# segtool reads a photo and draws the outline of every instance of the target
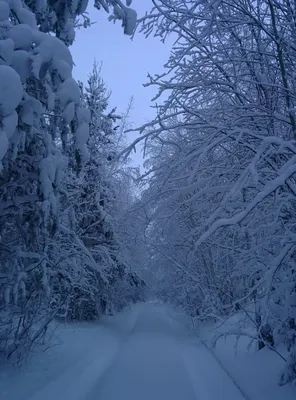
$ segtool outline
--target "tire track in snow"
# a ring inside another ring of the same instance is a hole
[[[201,398],[204,400],[211,400],[215,398],[218,398],[222,400],[252,400],[225,367],[213,351],[213,350],[209,348],[203,340],[196,335],[195,326],[191,319],[191,330],[187,322],[187,323],[176,318],[177,314],[168,316],[172,327],[176,329],[176,334],[182,347],[181,352],[184,363],[191,378],[192,383],[196,390],[197,398]],[[209,368],[216,371],[216,381],[212,376],[205,374],[205,362],[207,365],[207,360],[209,363]],[[231,386],[228,385],[228,390],[230,392],[223,397],[223,389],[227,388],[226,380],[231,381]],[[215,393],[214,385],[220,387]],[[213,361],[214,362],[209,362],[209,355]],[[234,390],[230,389],[232,385],[236,389]],[[204,351],[201,351],[201,344],[203,347]],[[219,374],[219,368],[221,371]]]
[[[62,398],[66,400],[70,399],[73,400],[82,400],[89,390],[97,381],[99,376],[103,374],[106,369],[111,365],[120,347],[120,342],[114,342],[114,340],[107,340],[102,347],[82,358],[76,365],[69,368],[57,378],[48,383],[45,387],[30,397],[30,400],[51,400],[55,398]]]
[[[211,348],[209,348],[203,340],[199,339],[203,345],[206,349],[216,361],[236,387],[240,392],[242,396],[245,400],[251,400],[250,398],[238,383],[222,363],[221,361]]]
[[[129,339],[131,332],[133,331],[136,320],[135,316],[131,312],[129,316],[134,318],[130,322],[131,326],[128,327],[126,332],[122,332],[117,325],[114,326],[106,321],[98,330],[98,336],[97,348],[92,349],[75,365],[65,370],[62,374],[48,382],[47,385],[30,396],[30,400],[50,400],[63,398],[65,400],[80,400],[85,399],[87,395],[92,389],[102,378],[112,366],[121,349]],[[115,322],[120,318],[112,317]]]

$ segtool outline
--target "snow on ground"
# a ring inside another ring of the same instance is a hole
[[[183,362],[170,325],[167,318],[163,313],[163,308],[148,305],[141,307],[142,309],[135,326],[128,340],[120,350],[114,362],[106,373],[89,394],[86,400],[94,400],[98,399],[103,400],[120,399],[135,400],[166,399],[175,400],[179,399],[194,400],[196,399],[193,387]]]
[[[177,313],[166,306],[154,302],[134,306],[113,317],[106,318],[98,323],[83,323],[67,325],[60,324],[57,328],[56,335],[60,345],[52,347],[45,352],[35,354],[26,367],[18,371],[12,369],[0,372],[0,398],[4,400],[47,400],[51,399],[76,400],[201,400],[281,400],[295,399],[296,390],[288,386],[280,388],[276,384],[275,376],[279,369],[279,365],[271,352],[244,353],[234,356],[233,343],[219,343],[214,355],[193,332],[189,317]],[[217,354],[222,361],[222,366],[216,358]]]
[[[212,337],[219,331],[230,331],[237,322],[237,315],[225,322],[221,330],[219,324],[201,324],[196,330],[198,335],[235,381],[250,400],[296,400],[296,388],[291,385],[280,386],[278,383],[280,379],[280,375],[284,367],[284,361],[274,352],[266,348],[258,351],[255,342],[251,343],[249,338],[245,337],[240,337],[239,341],[235,336],[229,336],[219,339],[214,349],[212,347]]]
[[[30,359],[25,367],[18,370],[12,368],[7,371],[7,366],[0,366],[0,400],[61,400],[72,400],[82,398],[84,394],[98,377],[110,363],[115,355],[120,345],[126,338],[135,323],[136,314],[135,310],[126,309],[125,311],[117,315],[116,318],[108,317],[97,323],[58,324],[54,337],[51,341],[51,347],[45,352],[38,352]]]
[[[111,400],[115,399],[140,400],[195,400],[199,399],[206,400],[216,399],[239,400],[244,400],[240,392],[207,350],[200,346],[199,340],[185,327],[177,322],[170,319],[166,306],[148,305],[142,305],[134,328],[127,342],[123,345],[114,361],[101,379],[88,395],[86,400]]]

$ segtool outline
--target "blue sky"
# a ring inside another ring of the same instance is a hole
[[[74,77],[85,82],[91,70],[94,59],[103,63],[102,75],[108,87],[112,92],[110,107],[116,106],[119,113],[125,110],[132,94],[135,100],[131,118],[135,126],[141,125],[154,117],[154,112],[150,107],[151,99],[156,92],[155,88],[149,87],[144,89],[143,84],[147,82],[147,73],[163,73],[163,66],[169,57],[170,45],[161,43],[159,38],[150,37],[146,39],[143,34],[137,33],[133,41],[123,33],[120,21],[108,22],[108,14],[90,7],[88,10],[91,21],[96,23],[89,28],[77,31],[75,43],[72,48],[72,52],[75,63]],[[137,12],[139,17],[143,16],[146,10],[150,10],[152,2],[148,0],[133,0],[132,6]],[[133,159],[136,165],[142,165],[142,158],[138,149],[137,155],[133,155]],[[128,137],[129,142],[136,138],[136,133],[130,133]]]

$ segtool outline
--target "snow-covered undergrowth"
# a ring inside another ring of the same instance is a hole
[[[244,330],[250,336],[235,335],[234,332],[238,330],[242,320],[242,315],[238,313],[227,319],[227,321],[215,323],[211,321],[205,321],[201,322],[192,318],[184,313],[181,308],[173,308],[168,306],[164,306],[168,314],[178,336],[182,337],[183,332],[190,331],[196,335],[202,342],[205,347],[213,356],[249,400],[282,400],[291,400],[296,398],[296,388],[291,384],[281,386],[278,384],[285,362],[280,356],[285,358],[288,354],[283,345],[278,350],[278,354],[266,347],[258,351],[258,342],[249,337],[252,336],[252,327],[245,322]]]
[[[286,357],[286,353],[284,346],[278,349],[279,354],[265,347],[258,351],[258,342],[253,340],[247,336],[237,336],[234,334],[224,335],[228,332],[234,332],[235,327],[237,329],[238,323],[241,319],[241,315],[237,314],[223,323],[203,322],[199,323],[195,321],[194,326],[194,330],[197,335],[218,360],[228,373],[242,389],[251,400],[260,400],[264,399],[273,400],[291,400],[296,398],[296,389],[291,383],[284,386],[278,384],[285,362],[280,356]],[[251,328],[249,331],[251,337]]]
[[[0,366],[0,398],[4,400],[20,400],[31,399],[48,400],[58,393],[62,393],[64,399],[77,399],[84,396],[92,386],[110,365],[120,345],[126,338],[132,329],[136,318],[136,309],[127,308],[115,317],[103,317],[100,322],[88,323],[56,324],[50,344],[45,352],[37,348],[25,365],[18,369],[14,367],[8,369],[7,364]]]

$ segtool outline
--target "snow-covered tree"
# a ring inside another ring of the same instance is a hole
[[[26,6],[35,14],[37,23],[41,31],[48,33],[52,32],[67,45],[72,44],[75,38],[75,28],[81,26],[87,28],[91,22],[88,16],[87,7],[92,5],[99,10],[104,9],[107,13],[111,13],[108,20],[120,20],[124,29],[124,33],[128,35],[132,35],[136,25],[137,16],[136,11],[130,8],[132,0],[125,0],[126,5],[120,0],[95,0],[91,2],[88,0],[60,0],[56,1],[50,0],[25,0]]]
[[[51,317],[47,312],[48,299],[50,295],[50,263],[48,255],[51,242],[57,231],[58,221],[59,197],[64,164],[64,158],[61,151],[55,144],[55,139],[59,133],[58,119],[62,118],[67,106],[71,103],[73,110],[72,119],[76,121],[78,131],[83,129],[83,123],[89,123],[80,104],[79,87],[71,76],[73,64],[71,55],[66,45],[54,37],[39,31],[34,14],[27,9],[20,0],[10,3],[1,1],[1,38],[0,42],[1,64],[1,122],[2,126],[1,139],[1,241],[4,251],[1,264],[2,324],[3,345],[8,351],[9,355],[25,346],[27,350],[46,327]],[[39,325],[38,331],[32,331],[34,324],[38,319]],[[87,132],[81,132],[81,136],[87,136]]]
[[[181,303],[192,316],[222,318],[240,310],[253,328],[260,347],[266,345],[273,349],[280,343],[285,343],[289,352],[287,368],[282,377],[282,384],[295,379],[295,307],[295,235],[293,227],[295,194],[295,70],[294,21],[296,10],[291,1],[210,1],[154,0],[153,10],[142,19],[142,29],[146,35],[154,34],[164,40],[171,33],[176,39],[165,72],[154,76],[150,75],[148,84],[158,88],[158,99],[165,91],[169,96],[157,109],[157,119],[139,129],[149,155],[146,178],[150,176],[149,187],[143,197],[144,205],[150,204],[148,228],[151,252],[157,265],[164,271],[162,292],[173,301]],[[235,334],[249,334],[239,328]]]
[[[65,216],[65,204],[72,194],[67,192],[68,166],[79,173],[73,180],[73,185],[80,184],[83,168],[90,159],[89,137],[91,112],[85,102],[81,101],[81,89],[72,77],[73,59],[67,46],[73,42],[76,19],[84,13],[88,2],[0,0],[0,9],[0,193],[0,350],[9,358],[22,358],[45,333],[50,322],[56,316],[67,312],[73,291],[82,290],[90,281],[89,270],[97,270],[100,279],[92,283],[95,288],[108,280],[103,273],[104,265],[97,261],[79,236],[75,235],[76,211],[68,210],[69,216]],[[101,6],[108,12],[110,7],[123,23],[126,33],[131,34],[135,21],[135,13],[119,1],[96,1],[97,9]],[[90,266],[85,274],[85,265]]]
[[[108,113],[108,103],[110,95],[100,75],[100,70],[96,62],[86,86],[81,85],[82,101],[90,112],[89,138],[87,144],[89,158],[81,170],[79,155],[70,160],[67,183],[67,190],[68,196],[65,203],[64,217],[69,219],[65,222],[67,227],[91,257],[95,268],[87,262],[85,266],[85,257],[80,260],[82,273],[81,280],[75,286],[75,291],[70,295],[69,316],[78,320],[82,314],[84,319],[94,318],[104,313],[113,312],[123,307],[131,298],[135,300],[139,298],[134,286],[142,288],[143,284],[134,274],[130,275],[116,232],[117,228],[115,220],[118,205],[123,172],[117,156],[120,146],[117,139],[120,130],[117,122],[122,118],[115,114],[115,108]]]

